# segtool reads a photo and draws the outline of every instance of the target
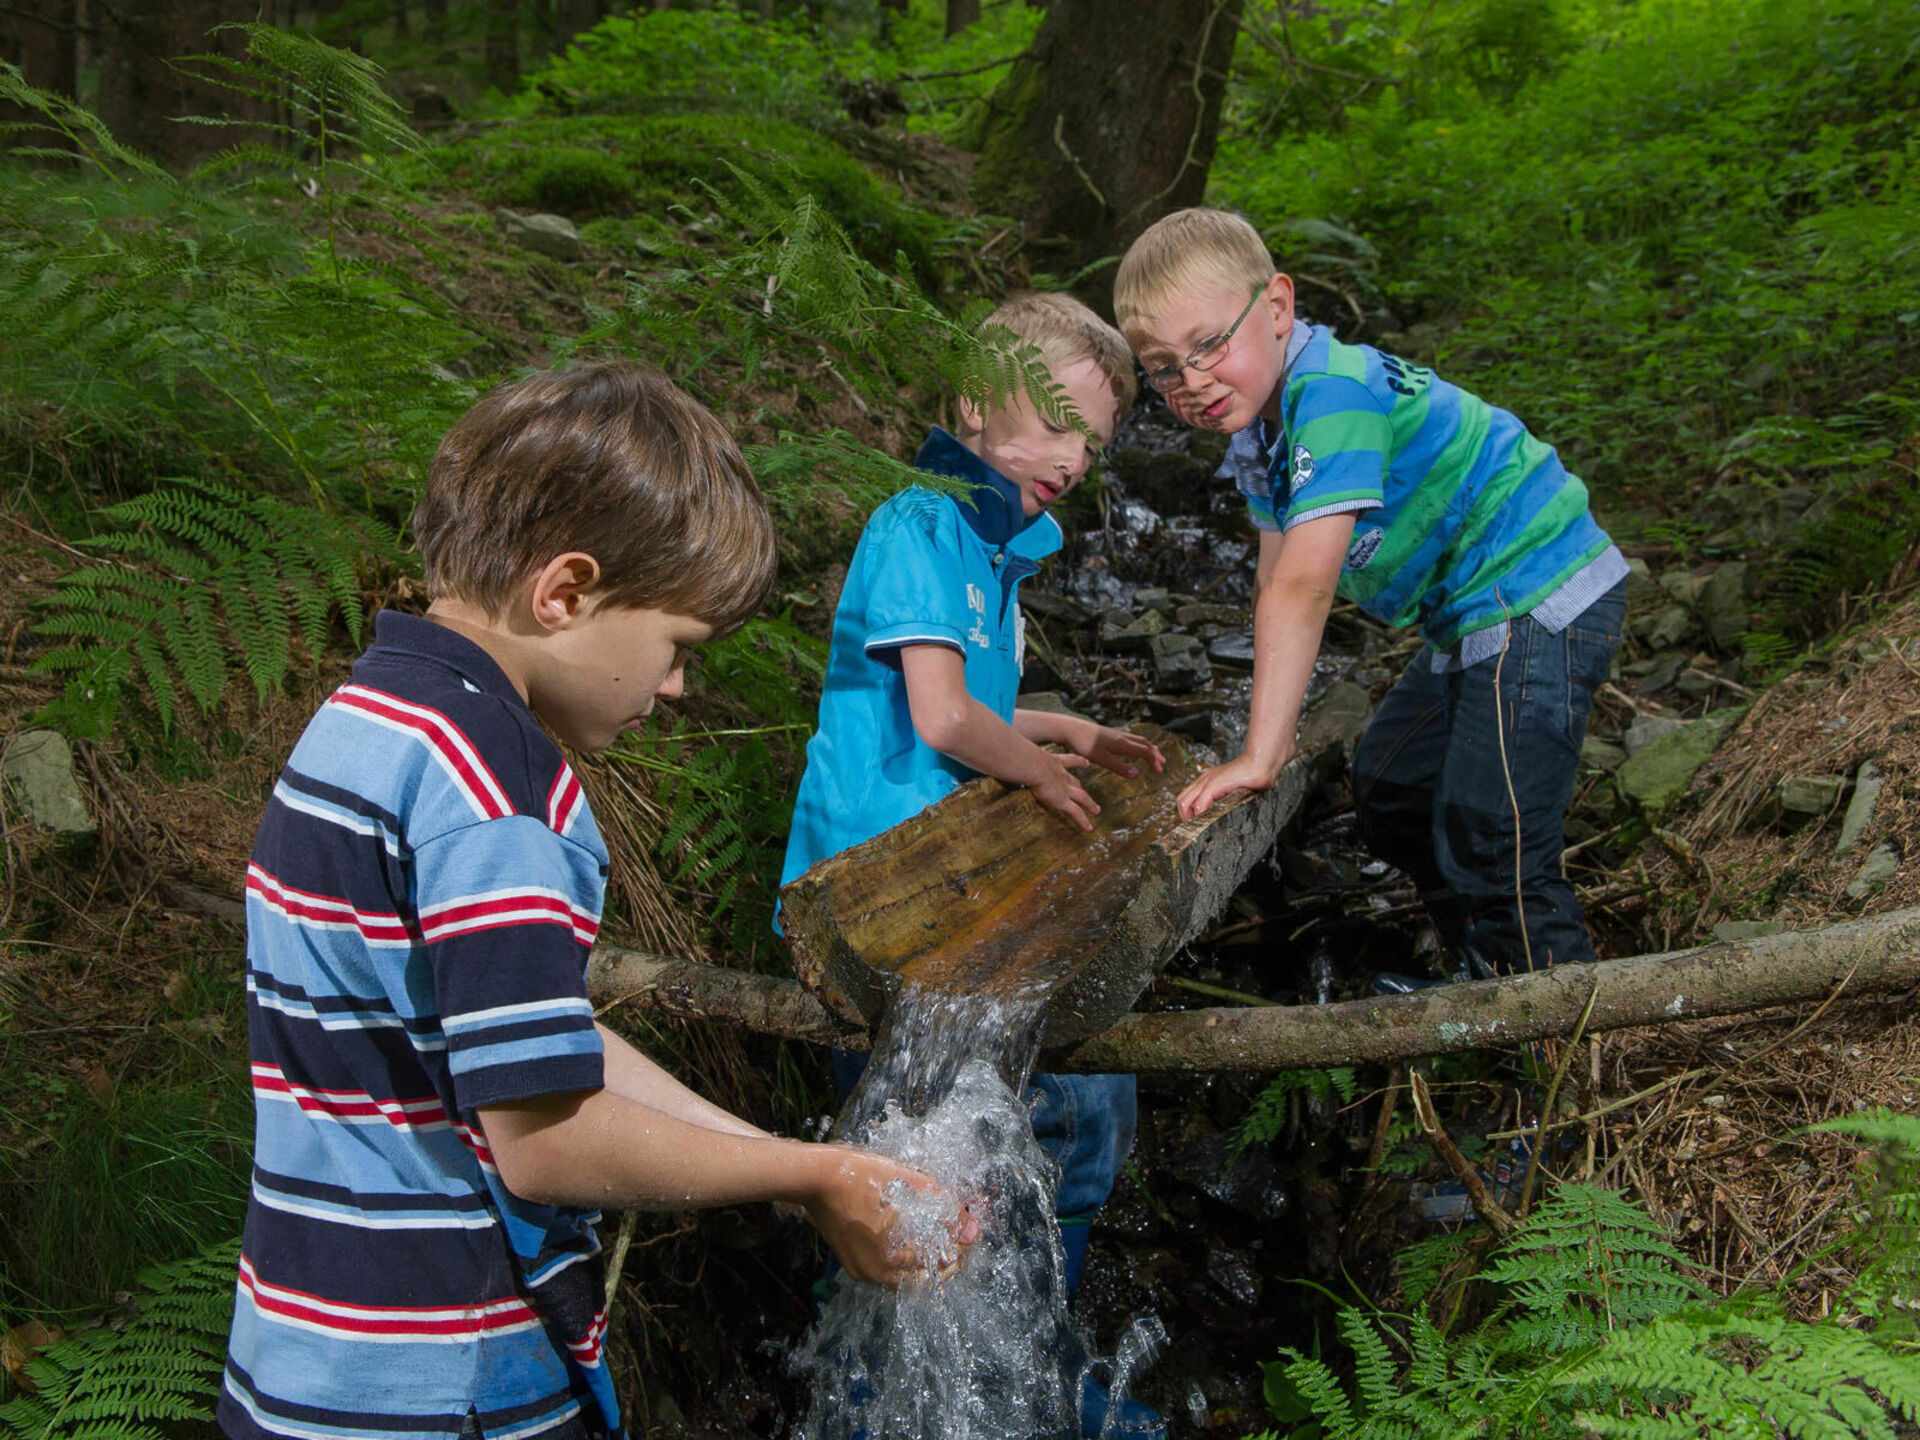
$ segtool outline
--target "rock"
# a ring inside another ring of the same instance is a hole
[[[1207,654],[1211,660],[1237,668],[1251,670],[1254,663],[1254,639],[1249,631],[1239,630],[1218,636],[1207,646]]]
[[[1313,754],[1332,743],[1347,744],[1358,737],[1372,716],[1373,707],[1368,690],[1348,680],[1337,680],[1328,684],[1318,701],[1308,708],[1300,726],[1297,744],[1299,753]]]
[[[1874,848],[1846,888],[1846,894],[1852,899],[1865,899],[1892,879],[1900,867],[1900,855],[1891,842],[1884,842]]]
[[[1659,735],[1636,751],[1629,743],[1629,758],[1616,774],[1616,782],[1624,796],[1649,814],[1663,809],[1684,793],[1694,774],[1709,757],[1731,722],[1730,714],[1712,715]]]
[[[1826,815],[1837,806],[1845,786],[1844,778],[1836,776],[1790,776],[1781,779],[1776,786],[1775,798],[1781,811],[1789,817],[1814,817]]]
[[[1670,652],[1656,658],[1655,662],[1635,685],[1635,694],[1643,696],[1654,695],[1672,686],[1686,663],[1685,656],[1677,652]]]
[[[1178,606],[1173,617],[1178,624],[1189,627],[1213,625],[1229,628],[1248,628],[1251,624],[1251,613],[1239,607],[1205,602],[1196,602]]]
[[[1143,612],[1154,612],[1169,620],[1174,618],[1176,608],[1169,591],[1163,588],[1153,587],[1140,589],[1135,592],[1133,599],[1134,607]]]
[[[18,732],[5,747],[0,773],[19,790],[27,815],[33,822],[61,835],[93,834],[97,828],[75,779],[71,751],[65,737],[56,731],[43,729]]]
[[[502,207],[494,212],[507,241],[563,262],[574,263],[585,259],[586,248],[577,228],[565,217],[549,214],[522,215]]]
[[[1854,792],[1844,817],[1834,853],[1836,859],[1843,858],[1853,850],[1872,821],[1880,792],[1884,784],[1884,777],[1876,761],[1869,759],[1862,763],[1856,775]]]
[[[1589,732],[1583,743],[1579,754],[1582,768],[1610,773],[1616,772],[1629,756],[1624,748]]]
[[[1673,604],[1661,608],[1652,614],[1641,616],[1631,622],[1631,628],[1650,647],[1656,650],[1666,650],[1677,646],[1686,636],[1692,624],[1692,612],[1685,605]]]
[[[1042,590],[1030,590],[1023,587],[1020,593],[1020,604],[1023,612],[1074,627],[1089,625],[1094,618],[1093,612],[1073,598]]]
[[[1646,561],[1638,557],[1630,557],[1627,562],[1629,572],[1626,580],[1628,605],[1630,610],[1639,611],[1664,594],[1654,579]]]
[[[1130,620],[1125,626],[1115,629],[1103,621],[1100,633],[1100,642],[1103,647],[1116,653],[1136,653],[1148,649],[1152,640],[1167,633],[1171,627],[1168,619],[1157,610],[1148,610]]]
[[[1689,666],[1681,671],[1674,682],[1675,688],[1683,697],[1696,700],[1708,697],[1716,688],[1714,678],[1708,673],[1696,667]]]
[[[1627,755],[1634,755],[1662,736],[1673,733],[1686,727],[1687,722],[1673,717],[1653,715],[1644,715],[1635,717],[1625,733],[1624,744]]]
[[[1110,458],[1110,467],[1124,490],[1163,516],[1207,514],[1211,494],[1216,487],[1212,475],[1220,461],[1173,450],[1150,449],[1141,445],[1117,449]]]
[[[1702,620],[1716,648],[1729,653],[1738,651],[1740,636],[1750,628],[1750,614],[1747,602],[1749,568],[1745,562],[1733,561],[1722,565],[1713,572],[1699,592],[1697,603]]]
[[[1153,635],[1146,643],[1153,664],[1156,689],[1163,691],[1190,691],[1208,685],[1213,677],[1206,655],[1199,642],[1191,636],[1171,633]]]
[[[1022,692],[1017,696],[1016,703],[1018,709],[1083,718],[1089,718],[1073,708],[1066,697],[1057,690],[1040,690],[1032,692]]]
[[[1725,921],[1711,927],[1711,934],[1716,941],[1732,944],[1784,932],[1787,928],[1784,923],[1776,921]]]
[[[1705,583],[1705,578],[1697,575],[1685,567],[1672,567],[1659,576],[1659,585],[1672,599],[1683,605],[1691,605],[1696,602]]]

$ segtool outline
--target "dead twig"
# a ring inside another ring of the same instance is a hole
[[[1517,1225],[1515,1218],[1493,1199],[1477,1171],[1466,1160],[1441,1123],[1433,1106],[1425,1078],[1415,1069],[1409,1076],[1409,1086],[1417,1120],[1439,1156],[1464,1187],[1476,1211],[1495,1233],[1502,1237],[1511,1234]]]

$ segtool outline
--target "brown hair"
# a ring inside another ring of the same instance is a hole
[[[982,326],[1001,325],[1040,350],[1050,366],[1056,367],[1090,360],[1108,381],[1121,411],[1134,400],[1137,385],[1134,359],[1125,338],[1087,306],[1069,295],[1055,292],[1032,292],[1012,295],[983,320]]]
[[[672,611],[708,623],[721,635],[740,628],[760,605],[775,576],[773,527],[753,476],[728,433],[713,415],[656,370],[630,363],[604,361],[503,385],[485,395],[441,440],[412,522],[433,597],[456,597],[499,615],[522,582],[554,557],[574,550],[590,554],[600,563],[603,604]]]
[[[1175,296],[1207,280],[1221,280],[1236,288],[1265,285],[1277,271],[1270,251],[1252,224],[1239,215],[1200,206],[1174,211],[1153,224],[1131,243],[1120,263],[1114,279],[1114,307],[1121,329],[1131,331],[1138,318],[1159,308]]]

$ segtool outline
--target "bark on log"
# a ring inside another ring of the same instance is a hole
[[[811,868],[782,890],[783,927],[793,951],[796,973],[845,1018],[873,1023],[902,982],[957,994],[1045,994],[1044,1042],[1058,1047],[1094,1036],[1127,1012],[1161,967],[1227,904],[1252,866],[1264,859],[1308,788],[1309,765],[1291,765],[1272,788],[1183,823],[1173,800],[1199,767],[1175,735],[1142,725],[1167,756],[1166,770],[1129,779],[1095,767],[1078,773],[1100,807],[1092,834],[1080,834],[1042,808],[1029,790],[982,778],[968,782],[908,820]]]
[[[1827,927],[1684,951],[1561,967],[1529,976],[1445,986],[1416,994],[1317,1006],[1218,1009],[1130,1015],[1100,1035],[1044,1062],[1050,1070],[1155,1073],[1275,1070],[1385,1061],[1477,1049],[1503,1049],[1525,1040],[1570,1034],[1597,985],[1588,1032],[1740,1013],[1823,998],[1844,980],[1849,994],[1884,993],[1920,983],[1920,911],[1917,907]],[[782,1036],[864,1050],[867,1037],[838,1020],[796,982],[603,947],[595,951],[588,982],[596,1005],[628,1002],[668,1013],[738,1024]]]
[[[1879,993],[1920,983],[1920,906],[1827,927],[1681,951],[1559,967],[1531,975],[1442,986],[1422,992],[1328,1005],[1134,1014],[1065,1055],[1046,1060],[1053,1070],[1162,1072],[1293,1069],[1385,1061],[1469,1050],[1506,1048],[1522,1041],[1571,1034],[1591,996],[1590,1032],[1733,1014],[1822,998],[1844,982],[1848,993]]]

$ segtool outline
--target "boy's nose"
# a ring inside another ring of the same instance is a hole
[[[657,697],[671,700],[679,698],[683,694],[685,673],[684,666],[675,666],[662,681],[656,692]]]

